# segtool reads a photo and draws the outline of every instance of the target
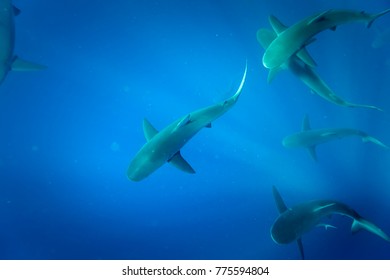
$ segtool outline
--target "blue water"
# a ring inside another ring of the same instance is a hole
[[[0,88],[0,259],[300,259],[296,244],[278,245],[270,238],[270,228],[278,215],[272,194],[272,185],[276,185],[288,206],[314,199],[334,199],[345,203],[390,234],[390,172],[390,152],[372,143],[364,143],[355,136],[323,144],[317,148],[318,162],[314,162],[304,149],[285,149],[280,142],[285,136],[300,130],[304,115],[309,114],[312,128],[345,127],[362,129],[390,146],[390,84],[390,55],[388,42],[372,48],[378,32],[390,27],[390,14],[378,19],[369,30],[361,22],[340,26],[336,32],[324,30],[308,48],[318,65],[317,72],[338,95],[349,101],[379,106],[386,111],[339,107],[311,93],[307,87],[288,71],[281,72],[271,84],[267,84],[268,71],[260,63],[264,52],[256,40],[256,31],[262,27],[270,28],[267,17],[272,13],[288,26],[316,12],[332,8],[355,9],[375,13],[390,7],[389,0],[366,1],[362,0],[299,0],[295,1],[253,0],[128,0],[104,1],[99,0],[31,1],[15,0],[13,4],[23,11],[15,20],[16,30],[15,55],[46,65],[47,70],[36,72],[10,72]],[[126,178],[127,165],[144,143],[142,122],[145,117],[159,130],[177,118],[230,97],[239,85],[247,59],[248,75],[241,97],[231,110],[214,122],[211,129],[204,129],[182,149],[182,154],[196,171],[195,175],[186,174],[167,164],[141,182],[132,182]],[[390,259],[390,244],[367,231],[350,235],[351,218],[336,215],[326,222],[338,227],[333,229],[316,228],[303,236],[306,258],[311,259]]]

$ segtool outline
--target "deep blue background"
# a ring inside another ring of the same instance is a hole
[[[390,14],[378,19],[369,30],[361,22],[340,26],[336,32],[324,31],[308,49],[318,64],[317,71],[336,93],[349,101],[380,106],[387,112],[339,107],[315,95],[288,71],[279,74],[270,86],[266,81],[267,73],[261,62],[263,51],[256,39],[257,28],[269,27],[268,16],[273,13],[288,26],[315,12],[333,8],[348,8],[375,13],[390,7],[390,1],[338,0],[208,0],[126,0],[107,1],[97,0],[35,1],[15,0],[13,4],[23,11],[16,19],[16,55],[47,65],[48,70],[31,73],[10,73],[0,88],[0,259],[298,259],[299,255],[296,245],[276,245],[270,237],[269,230],[278,214],[272,196],[271,185],[277,185],[288,206],[313,199],[334,199],[346,203],[390,234],[390,171],[390,152],[370,143],[363,143],[357,138],[348,138],[322,145],[317,148],[319,162],[315,163],[303,149],[287,150],[280,144],[283,137],[299,130],[305,113],[309,114],[313,128],[332,127],[349,127],[364,130],[390,146],[390,44],[383,35],[382,45],[371,45],[382,34],[389,32]],[[186,174],[167,164],[142,182],[136,183],[127,180],[126,169],[131,159],[144,143],[142,120],[146,116],[159,130],[182,115],[230,97],[238,87],[244,68],[248,59],[248,77],[241,97],[234,108],[214,123],[212,129],[204,129],[183,148],[182,154],[198,172],[194,175]],[[317,228],[303,237],[307,259],[390,259],[390,244],[367,232],[350,235],[350,218],[335,215],[330,222],[338,229]]]

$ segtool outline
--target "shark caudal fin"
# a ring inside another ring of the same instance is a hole
[[[368,221],[363,218],[358,218],[360,219],[354,219],[353,223],[352,224],[351,230],[353,234],[361,230],[362,229],[364,229],[380,237],[385,240],[385,241],[390,242],[390,237],[378,227],[374,224]]]
[[[378,18],[390,12],[390,9],[386,9],[388,10],[385,10],[379,13],[372,16],[370,20],[367,24],[367,28],[370,28],[373,22]],[[362,13],[364,13],[363,11]]]
[[[246,79],[247,69],[247,62],[246,60],[245,70],[239,87],[235,94],[230,98],[235,102],[236,102],[242,91],[242,89]]]
[[[365,135],[367,136],[362,137],[363,142],[371,142],[382,147],[386,149],[388,149],[390,148],[379,140],[369,135]]]
[[[372,105],[358,104],[351,103],[347,102],[344,102],[344,104],[339,104],[339,105],[355,108],[365,108],[377,110],[383,112],[383,109],[380,108]]]

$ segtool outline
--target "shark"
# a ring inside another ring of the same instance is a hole
[[[44,69],[47,67],[39,64],[24,60],[15,55],[14,56],[15,34],[15,30],[14,17],[20,14],[20,10],[12,5],[12,0],[0,0],[0,84],[4,81],[7,75],[10,70],[17,71],[32,71]]]
[[[217,104],[202,108],[188,114],[176,120],[159,132],[148,120],[144,118],[143,126],[144,134],[147,141],[141,148],[130,163],[127,170],[127,177],[133,181],[141,181],[167,162],[181,170],[188,173],[196,173],[191,166],[182,156],[180,151],[184,145],[204,127],[211,127],[211,123],[223,115],[233,107],[241,94],[245,82],[247,71],[247,64],[239,87],[233,96]]]
[[[361,137],[363,142],[371,142],[386,149],[389,149],[389,147],[381,142],[381,141],[375,138],[360,130],[347,128],[333,128],[315,129],[311,129],[309,117],[305,115],[302,125],[302,130],[299,132],[288,136],[283,139],[282,143],[284,147],[289,148],[303,147],[307,149],[311,157],[317,162],[316,147],[317,145],[338,139],[350,136],[356,136]]]
[[[300,21],[278,34],[277,38],[269,45],[264,54],[262,60],[264,67],[271,69],[280,66],[287,61],[287,59],[304,47],[315,41],[315,35],[327,29],[336,30],[337,26],[348,23],[361,21],[367,24],[365,25],[369,28],[376,19],[390,12],[390,9],[385,10],[377,14],[370,14],[363,11],[345,10],[335,10],[331,9],[310,16]]]
[[[311,65],[316,64],[315,62],[305,48],[302,48],[298,53],[294,54],[284,63],[279,67],[277,67],[269,70],[268,81],[270,83],[278,72],[284,69],[288,69],[313,91],[319,96],[332,103],[340,106],[357,108],[357,107],[373,109],[380,111],[384,111],[382,109],[372,105],[357,104],[346,101],[334,93],[334,92],[319,76]],[[271,15],[270,22],[275,31],[262,28],[257,31],[257,39],[261,46],[265,49],[276,39],[277,33],[281,33],[288,28],[275,17]]]
[[[315,227],[323,226],[327,229],[336,227],[323,222],[323,218],[332,216],[333,214],[337,214],[349,217],[353,220],[351,228],[352,233],[355,233],[363,229],[374,234],[388,242],[390,242],[390,237],[381,229],[378,226],[364,218],[348,205],[334,200],[313,200],[299,204],[290,208],[286,206],[279,192],[275,186],[273,186],[273,194],[279,213],[279,215],[271,227],[270,231],[272,240],[278,244],[288,244],[296,241],[298,245],[300,253],[302,259],[305,259],[304,250],[302,240],[302,236],[311,230]]]

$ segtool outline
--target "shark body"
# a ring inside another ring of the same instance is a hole
[[[291,208],[287,208],[280,194],[274,185],[273,187],[273,194],[279,213],[278,217],[273,224],[270,231],[273,241],[278,244],[287,244],[296,241],[298,245],[302,259],[304,259],[304,251],[301,236],[317,226],[323,226],[326,228],[330,227],[335,228],[334,226],[322,223],[323,217],[328,217],[334,214],[344,215],[353,219],[351,230],[354,233],[362,229],[366,230],[380,237],[390,243],[390,237],[377,226],[371,222],[365,219],[357,213],[354,209],[343,203],[332,200],[315,200],[299,204]]]
[[[314,160],[317,160],[316,151],[316,146],[323,143],[350,136],[357,136],[362,138],[363,142],[371,142],[380,146],[386,149],[390,148],[384,144],[379,140],[360,130],[345,128],[333,128],[317,129],[313,130],[310,128],[310,124],[308,116],[305,116],[302,126],[302,131],[288,136],[283,139],[282,143],[284,147],[289,148],[293,148],[302,147],[308,149],[311,156]]]
[[[189,173],[195,173],[194,169],[187,163],[181,155],[180,151],[183,146],[204,127],[211,127],[211,123],[231,109],[233,107],[240,95],[245,81],[247,70],[246,66],[240,86],[234,95],[221,103],[197,110],[178,119],[159,132],[145,119],[144,122],[144,133],[147,141],[139,151],[131,162],[128,168],[127,173],[128,178],[133,181],[140,181],[148,176],[164,164],[168,162],[183,171]]]
[[[321,97],[330,102],[337,105],[347,107],[359,107],[373,109],[381,111],[381,109],[375,106],[362,104],[357,104],[346,101],[334,93],[332,89],[324,82],[310,65],[315,64],[315,62],[307,52],[306,49],[303,49],[296,54],[294,54],[284,63],[279,67],[274,68],[269,70],[268,82],[271,82],[277,73],[281,70],[287,68],[304,83],[314,92]],[[267,29],[259,29],[257,32],[257,39],[260,44],[265,50],[277,37],[276,33],[281,33],[288,28],[280,22],[277,18],[270,16],[270,22],[275,32]]]
[[[377,14],[370,14],[363,12],[348,10],[328,10],[308,17],[302,20],[283,31],[278,36],[269,46],[264,53],[262,61],[264,66],[271,69],[280,66],[287,61],[287,59],[307,45],[311,43],[315,40],[313,36],[327,29],[335,30],[337,26],[351,22],[361,21],[365,23],[369,28],[377,18],[389,12],[390,12],[390,8]]]
[[[19,14],[20,10],[13,6],[11,0],[0,0],[0,84],[2,83],[10,70],[19,71],[30,71],[43,69],[46,67],[41,65],[27,61],[21,59],[14,55],[15,33],[14,16]]]

